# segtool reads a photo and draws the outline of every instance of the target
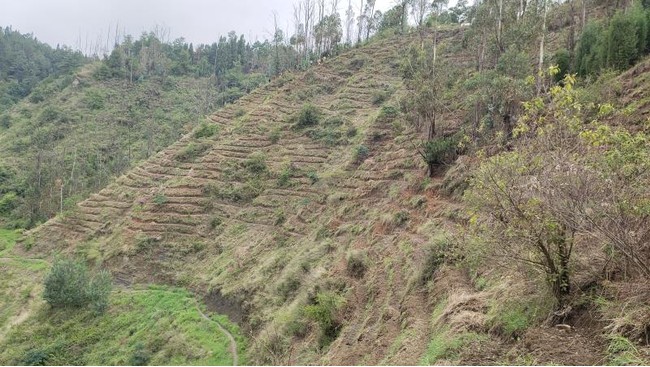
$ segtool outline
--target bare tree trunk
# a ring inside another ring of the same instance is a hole
[[[541,93],[543,80],[543,72],[544,52],[544,48],[546,28],[547,6],[546,0],[542,0],[544,6],[542,28],[542,32],[541,36],[539,53],[538,68],[537,94],[538,95]]]
[[[358,35],[357,44],[360,44],[362,39],[363,29],[364,13],[363,8],[364,0],[361,0],[360,7],[359,19],[358,24]]]

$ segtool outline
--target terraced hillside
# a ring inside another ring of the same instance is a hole
[[[340,364],[417,363],[426,348],[431,329],[430,318],[435,298],[415,285],[427,246],[444,236],[444,228],[453,226],[455,204],[438,197],[433,183],[424,179],[426,169],[409,141],[416,138],[396,107],[403,88],[399,72],[400,54],[416,36],[380,40],[327,61],[306,72],[285,75],[207,118],[208,122],[80,204],[77,209],[56,218],[26,234],[22,241],[30,256],[52,256],[55,252],[74,253],[108,266],[121,284],[162,283],[188,287],[205,296],[207,304],[250,331],[258,363],[329,363]],[[305,305],[325,306],[327,296],[338,305],[329,326],[305,313]],[[294,121],[307,101],[322,112],[319,125],[301,127]],[[459,44],[463,33],[457,30],[440,33],[445,45]],[[456,52],[454,63],[470,62],[471,56]]]

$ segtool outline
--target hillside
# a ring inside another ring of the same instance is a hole
[[[523,189],[547,185],[552,196],[579,179],[566,179],[564,167],[570,167],[596,187],[602,177],[593,174],[601,161],[587,161],[588,166],[553,164],[565,145],[583,148],[576,136],[594,139],[581,153],[608,157],[606,174],[624,165],[641,183],[628,185],[643,195],[647,153],[643,136],[607,135],[609,126],[619,125],[631,131],[645,131],[648,59],[627,72],[606,74],[593,83],[574,84],[571,78],[556,82],[539,76],[537,94],[531,92],[536,81],[523,83],[535,62],[521,49],[481,59],[468,44],[473,28],[446,25],[437,30],[436,56],[446,68],[444,107],[436,116],[442,137],[460,131],[476,139],[453,146],[455,163],[442,164],[430,175],[417,147],[427,131],[416,129],[405,101],[411,92],[402,72],[414,45],[424,50],[432,30],[379,38],[319,63],[303,72],[288,72],[211,115],[190,132],[77,205],[22,236],[15,247],[9,246],[0,254],[23,258],[22,275],[43,270],[45,262],[60,256],[79,257],[96,268],[108,268],[121,288],[111,312],[121,314],[128,299],[144,291],[165,293],[174,305],[168,320],[191,308],[192,317],[183,318],[182,331],[198,329],[202,310],[189,307],[191,296],[173,287],[189,289],[212,312],[227,316],[238,328],[218,319],[234,334],[244,362],[259,364],[367,364],[371,365],[458,364],[645,364],[648,359],[647,285],[609,242],[579,232],[571,273],[572,293],[559,298],[551,285],[560,283],[540,271],[515,262],[515,251],[496,258],[490,250],[499,249],[501,237],[490,238],[485,227],[509,226],[516,235],[520,226],[541,224],[551,235],[538,241],[561,246],[565,228],[545,216],[547,208]],[[38,320],[48,320],[42,307],[11,301],[5,342],[0,337],[1,362],[18,363],[33,346],[25,335],[47,333]],[[494,181],[497,192],[521,188],[509,201],[523,199],[526,220],[507,220],[497,215],[478,179],[495,171],[506,173]],[[189,340],[210,341],[205,335],[185,335],[179,343],[170,336],[176,326],[171,321],[165,338],[142,341],[141,350],[154,356],[151,363],[173,363]],[[565,122],[596,121],[607,120],[607,126],[564,134],[558,141],[543,138]],[[225,351],[223,334],[216,348],[205,345],[182,362],[216,363],[207,350]],[[557,27],[547,36],[551,54],[562,45],[567,28]],[[640,211],[639,229],[628,236],[644,246],[643,210],[634,207],[625,219]],[[98,358],[97,349],[86,348],[83,363],[120,363],[124,361]],[[94,322],[91,318],[68,323],[67,338],[76,338],[79,324]],[[539,129],[519,131],[509,124],[511,116]],[[497,71],[484,77],[475,71],[477,59]],[[40,282],[16,292],[29,301]],[[531,250],[525,248],[523,262],[540,263]],[[532,182],[529,177],[559,177],[566,181]],[[137,340],[130,335],[124,348],[131,353]],[[138,304],[147,312],[156,311],[146,299]],[[613,196],[606,189],[589,191],[591,195]],[[573,150],[566,160],[584,164]],[[73,355],[52,352],[71,364]],[[621,141],[625,149],[609,154]],[[526,89],[519,95],[507,95],[517,88]],[[575,201],[565,200],[558,207],[568,207]],[[518,67],[504,68],[503,59]],[[115,325],[126,336],[124,325]],[[588,206],[588,214],[600,208]],[[510,265],[502,257],[513,256]],[[522,242],[532,237],[525,231]]]
[[[54,252],[85,253],[91,261],[106,263],[122,284],[159,283],[186,286],[206,296],[206,303],[253,331],[260,358],[266,343],[285,343],[289,340],[267,340],[274,329],[291,327],[289,323],[302,323],[304,346],[294,352],[291,363],[312,362],[319,343],[306,343],[317,335],[297,313],[318,294],[335,294],[348,299],[345,327],[324,362],[378,363],[383,359],[416,363],[429,329],[430,302],[417,290],[390,285],[408,283],[421,263],[425,244],[442,233],[444,226],[454,224],[437,208],[454,209],[432,192],[417,188],[425,172],[418,158],[405,142],[413,137],[403,122],[394,115],[401,88],[398,53],[410,39],[390,38],[347,53],[301,74],[287,74],[208,118],[218,129],[214,136],[200,137],[203,130],[195,130],[79,205],[78,209],[55,219],[29,233],[23,245],[32,253],[45,255]],[[289,122],[307,100],[323,112],[321,127],[297,128]],[[381,325],[388,329],[375,331],[385,341],[383,352],[377,350],[376,339],[358,339],[359,333]],[[367,271],[345,271],[348,257],[358,257]],[[394,340],[403,331],[411,335],[401,341],[406,349],[389,353]],[[446,42],[454,42],[461,34],[454,30],[444,34]],[[281,354],[259,362],[281,363]],[[388,97],[382,106],[375,100],[381,93]],[[405,326],[402,318],[409,314],[412,321]]]
[[[206,112],[215,109],[212,98],[216,93],[209,78],[180,77],[154,78],[135,83],[119,80],[97,80],[93,75],[102,63],[93,63],[85,66],[78,72],[41,82],[29,97],[24,99],[3,114],[4,124],[0,141],[1,163],[3,179],[0,188],[3,196],[1,213],[5,226],[28,228],[74,206],[78,202],[107,184],[138,162],[151,156],[173,142],[196,125]]]

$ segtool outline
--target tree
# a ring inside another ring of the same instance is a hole
[[[346,12],[346,44],[351,44],[352,40],[352,35],[354,23],[354,19],[355,15],[351,0],[349,0],[349,4],[347,9]]]
[[[335,13],[324,17],[314,28],[314,33],[317,44],[322,45],[322,53],[329,55],[331,54],[340,41],[342,36],[341,21],[339,14]]]
[[[610,23],[607,35],[607,65],[620,70],[625,69],[635,62],[639,55],[639,51],[637,29],[637,25],[633,17],[627,15],[621,11],[617,11]]]
[[[438,64],[436,57],[435,41],[431,44],[422,43],[422,47],[412,45],[404,61],[402,67],[403,79],[408,92],[402,101],[404,110],[409,111],[412,123],[417,131],[421,131],[424,126],[426,130],[426,139],[417,143],[415,148],[426,162],[429,176],[433,176],[436,167],[441,161],[437,159],[440,146],[447,146],[445,142],[433,142],[436,140],[438,119],[441,111],[445,106],[445,98],[444,94],[448,89],[453,68],[449,65]]]
[[[92,278],[89,277],[86,266],[81,262],[65,259],[57,259],[45,280],[43,297],[48,304],[54,308],[77,308],[89,306],[97,313],[103,313],[106,309],[108,305],[108,300],[112,287],[111,274],[103,270]]]
[[[580,251],[583,244],[595,242],[604,246],[614,260],[618,257],[629,263],[643,277],[650,277],[650,270],[647,258],[650,249],[645,238],[650,235],[650,203],[646,199],[650,193],[646,184],[650,178],[647,168],[650,164],[650,152],[640,147],[650,141],[644,133],[635,134],[611,128],[597,121],[585,122],[585,108],[576,99],[573,75],[565,78],[563,85],[552,87],[550,99],[539,97],[525,103],[526,112],[515,132],[516,144],[514,151],[505,152],[485,160],[477,171],[464,198],[472,208],[474,215],[470,222],[485,255],[510,264],[517,263],[541,271],[560,306],[564,305],[571,290],[571,276],[575,251]],[[602,116],[612,110],[611,106],[602,105],[599,109]]]

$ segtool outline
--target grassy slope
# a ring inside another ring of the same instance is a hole
[[[52,310],[41,300],[42,280],[49,266],[47,262],[17,257],[5,259],[6,251],[0,253],[0,271],[3,275],[0,286],[0,365],[34,363],[73,365],[131,365],[138,356],[147,363],[159,365],[228,365],[233,363],[229,340],[219,329],[215,323],[204,319],[198,309],[199,305],[193,296],[184,290],[153,286],[140,289],[117,289],[111,295],[110,307],[104,315],[96,316],[89,310]],[[225,327],[236,337],[240,363],[246,363],[245,350],[246,342],[237,327],[224,316],[210,316]],[[5,231],[1,233],[8,250],[13,246],[14,232]]]

